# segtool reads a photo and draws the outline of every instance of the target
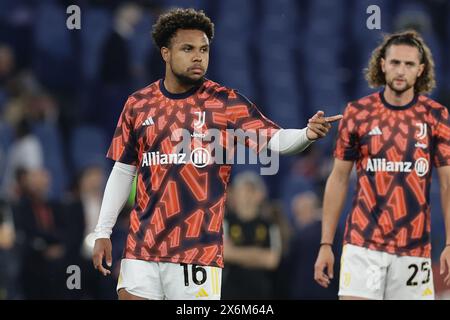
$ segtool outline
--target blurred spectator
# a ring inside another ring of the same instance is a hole
[[[67,223],[71,227],[66,230],[67,248],[67,265],[79,265],[82,272],[81,285],[81,290],[74,290],[69,293],[71,298],[76,299],[115,299],[115,279],[112,277],[105,278],[92,267],[92,256],[93,242],[92,233],[97,222],[104,190],[105,178],[103,168],[95,166],[91,166],[85,168],[78,176],[77,180],[70,196],[64,203],[64,210]]]
[[[0,44],[0,113],[6,103],[8,96],[8,87],[10,84],[14,74],[15,68],[15,60],[14,55],[12,49],[8,46]]]
[[[17,199],[19,191],[16,182],[22,180],[16,180],[15,177],[19,169],[30,170],[34,170],[42,167],[43,163],[43,153],[41,144],[37,137],[31,133],[29,121],[23,120],[18,123],[16,130],[16,139],[11,146],[8,153],[6,161],[5,175],[2,182],[2,194],[8,199],[12,200]]]
[[[276,200],[271,199],[270,204],[267,208],[267,211],[270,213],[266,216],[270,217],[270,220],[277,225],[280,231],[281,241],[281,251],[283,255],[288,251],[289,245],[290,240],[292,236],[292,227],[287,217],[285,212],[283,211],[281,202]]]
[[[0,250],[8,250],[12,248],[15,241],[15,234],[14,227],[12,219],[12,214],[9,207],[6,203],[0,201]]]
[[[130,84],[132,80],[129,41],[134,32],[134,29],[141,18],[142,13],[139,7],[130,3],[126,3],[117,9],[113,30],[106,42],[102,51],[102,62],[100,74],[103,84],[128,85]]]
[[[67,293],[65,259],[67,247],[66,242],[66,223],[63,211],[59,203],[47,201],[47,195],[50,184],[50,176],[46,170],[39,168],[34,168],[26,172],[25,177],[24,191],[21,197],[13,209],[21,252],[21,268],[20,277],[23,294],[26,299],[64,299]]]
[[[319,200],[314,192],[304,192],[296,195],[292,202],[292,210],[294,214],[296,224],[295,226],[298,231],[317,222],[320,222],[320,215]]]
[[[225,267],[223,274],[222,299],[268,299],[273,298],[273,271],[277,268],[281,253],[281,238],[278,226],[269,220],[265,215],[264,211],[266,207],[265,203],[267,191],[262,178],[253,172],[243,172],[235,177],[232,194],[233,204],[230,210],[226,213],[224,225],[224,255]]]
[[[321,234],[321,211],[319,205],[319,200],[316,194],[312,192],[305,192],[297,195],[292,202],[292,208],[296,221],[295,229],[293,237],[289,247],[289,251],[283,264],[282,272],[285,276],[284,281],[287,285],[285,287],[288,293],[287,299],[337,299],[339,285],[337,276],[331,283],[330,287],[326,289],[319,286],[314,280],[314,266],[318,250],[319,250]],[[333,248],[337,261],[339,261],[341,244],[335,242]],[[335,267],[334,274],[339,275],[339,263],[335,263]],[[340,239],[339,229],[334,239]]]
[[[103,126],[106,132],[113,133],[117,122],[117,119],[130,92],[133,79],[132,70],[131,56],[130,52],[131,48],[130,39],[134,32],[137,24],[141,18],[142,13],[140,7],[131,3],[125,3],[116,10],[114,25],[113,30],[102,49],[102,54],[100,70],[101,87],[100,90],[100,99],[96,107],[100,112],[95,112],[88,115],[96,122]],[[95,95],[99,94],[96,91]]]
[[[27,72],[21,72],[9,81],[7,87],[8,99],[4,106],[0,111],[5,122],[14,127],[20,126],[22,121],[30,125],[43,122],[57,125],[59,118],[59,104],[56,98],[52,95],[46,92],[40,83],[38,82],[33,73]]]
[[[54,124],[56,125],[58,120],[58,104],[55,98],[51,95],[47,93],[41,92],[28,95],[26,101],[26,118],[35,123],[42,123],[42,122]]]
[[[313,183],[319,174],[320,167],[318,165],[321,161],[321,154],[320,150],[315,145],[311,145],[310,147],[300,154],[296,155],[296,160],[292,165],[291,170],[291,174],[298,176],[300,176],[305,179]]]
[[[15,241],[15,232],[11,209],[5,201],[0,201],[0,300],[7,299],[13,299],[18,297],[15,288],[17,277],[17,261],[15,253],[13,249]]]
[[[84,217],[85,225],[84,234],[86,237],[89,233],[93,232],[97,223],[101,205],[105,183],[105,175],[102,167],[90,166],[92,167],[85,168],[82,173],[79,180],[79,184],[80,198],[83,205]],[[89,259],[92,252],[88,252]]]
[[[11,77],[15,69],[15,61],[14,54],[11,48],[8,46],[4,44],[0,44],[0,86],[3,86],[6,81]]]
[[[44,91],[43,87],[38,81],[33,73],[29,71],[20,71],[12,77],[10,81],[7,81],[7,86],[6,86],[9,96],[10,100],[6,102],[5,108],[8,107],[11,109],[16,108],[19,104],[19,108],[23,108],[26,106],[20,107],[21,104],[24,104],[25,97],[27,97],[31,94],[33,94]],[[5,109],[4,111],[7,116],[8,112],[12,112],[13,111]]]

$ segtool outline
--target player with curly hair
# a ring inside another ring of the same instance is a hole
[[[109,238],[118,215],[128,196],[133,179],[137,175],[137,201],[130,214],[130,226],[123,257],[117,289],[120,299],[219,299],[221,288],[221,271],[223,267],[223,229],[222,225],[228,182],[231,170],[231,164],[207,161],[208,143],[200,139],[213,129],[226,136],[228,130],[247,130],[265,134],[269,141],[264,142],[250,137],[242,142],[257,152],[267,148],[282,154],[294,154],[302,151],[313,141],[326,135],[331,127],[331,122],[339,120],[342,116],[325,117],[321,110],[311,118],[307,127],[303,129],[282,129],[260,113],[256,106],[235,90],[225,87],[204,77],[208,68],[210,47],[214,34],[214,25],[203,12],[192,9],[175,9],[160,16],[153,28],[153,38],[160,51],[166,66],[165,74],[163,78],[132,94],[128,99],[119,120],[108,154],[115,164],[107,183],[96,232],[96,239],[93,256],[94,267],[105,275],[111,273],[103,264],[103,259],[111,267],[111,242]],[[178,129],[186,129],[200,147],[192,151],[191,158],[176,150],[173,138]]]
[[[432,173],[432,165],[436,167],[440,182],[442,206],[446,229],[446,245],[441,255],[441,274],[446,274],[445,283],[450,284],[450,123],[448,109],[426,96],[435,86],[433,58],[430,51],[419,34],[412,30],[386,36],[383,42],[373,52],[365,77],[371,87],[384,87],[381,91],[347,104],[341,123],[334,154],[335,158],[334,166],[326,185],[323,209],[322,241],[315,267],[315,280],[326,288],[333,279],[334,257],[331,246],[348,187],[350,174],[355,162],[357,174],[357,189],[353,199],[353,207],[347,218],[341,262],[340,286],[339,295],[341,299],[434,299],[430,235],[430,188]]]

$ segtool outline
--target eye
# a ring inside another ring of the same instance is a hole
[[[183,51],[186,52],[190,52],[191,50],[191,48],[190,47],[187,47],[183,48]]]
[[[205,47],[201,49],[201,52],[204,53],[208,52],[210,50],[206,47]]]

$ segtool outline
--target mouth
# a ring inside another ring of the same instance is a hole
[[[190,71],[196,74],[200,74],[204,73],[204,72],[203,68],[198,66],[194,66],[194,67],[189,68],[189,72]]]
[[[402,86],[402,85],[406,84],[406,80],[404,79],[394,79],[394,84],[398,86]]]

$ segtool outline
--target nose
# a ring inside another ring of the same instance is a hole
[[[195,52],[193,58],[193,62],[201,62],[202,60],[202,52],[201,54],[200,50],[195,50]]]
[[[397,69],[397,74],[400,75],[404,75],[406,70],[406,65],[403,63],[401,63]]]
[[[194,55],[193,58],[193,62],[201,62],[202,60],[201,55],[198,53]]]

